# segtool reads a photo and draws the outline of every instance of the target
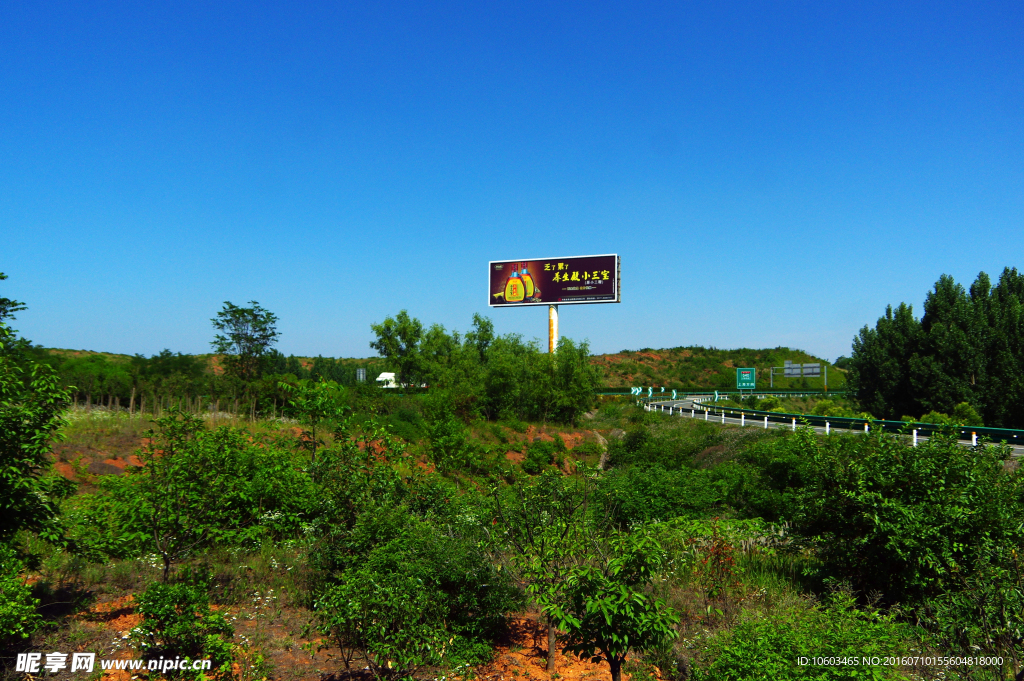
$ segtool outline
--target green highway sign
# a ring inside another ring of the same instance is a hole
[[[736,386],[738,390],[743,390],[747,389],[752,390],[756,389],[756,368],[736,368]]]

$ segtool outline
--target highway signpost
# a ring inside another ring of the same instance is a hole
[[[736,386],[738,391],[749,390],[754,391],[756,388],[756,368],[736,368]]]
[[[822,367],[821,363],[794,363],[790,360],[786,360],[783,367],[770,367],[770,387],[774,387],[773,381],[776,370],[782,370],[782,375],[787,378],[814,377],[822,377]],[[824,378],[824,385],[827,393],[827,365],[825,365]]]

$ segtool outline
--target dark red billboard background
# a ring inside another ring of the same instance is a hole
[[[619,259],[617,255],[598,255],[511,261],[493,261],[489,263],[489,305],[494,306],[512,306],[558,304],[605,303],[619,302]]]

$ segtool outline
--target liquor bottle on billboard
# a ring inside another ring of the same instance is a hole
[[[518,269],[518,263],[505,283],[504,298],[505,302],[520,302],[524,300],[525,296],[525,286]]]
[[[533,297],[536,289],[534,281],[529,271],[527,264],[523,264],[522,268],[521,275],[525,288],[525,296],[529,298]]]

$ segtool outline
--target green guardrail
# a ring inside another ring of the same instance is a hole
[[[766,416],[770,423],[791,423],[794,418],[799,425],[825,427],[826,423],[832,428],[851,430],[864,430],[865,426],[870,430],[876,430],[880,428],[885,432],[911,435],[915,429],[920,437],[928,437],[936,434],[955,433],[959,439],[983,439],[1015,445],[1024,445],[1024,430],[986,427],[980,426],[947,426],[917,422],[893,421],[858,418],[825,416],[722,407],[698,404],[695,409],[719,416],[724,412],[726,416],[738,417],[742,414],[763,420]]]

